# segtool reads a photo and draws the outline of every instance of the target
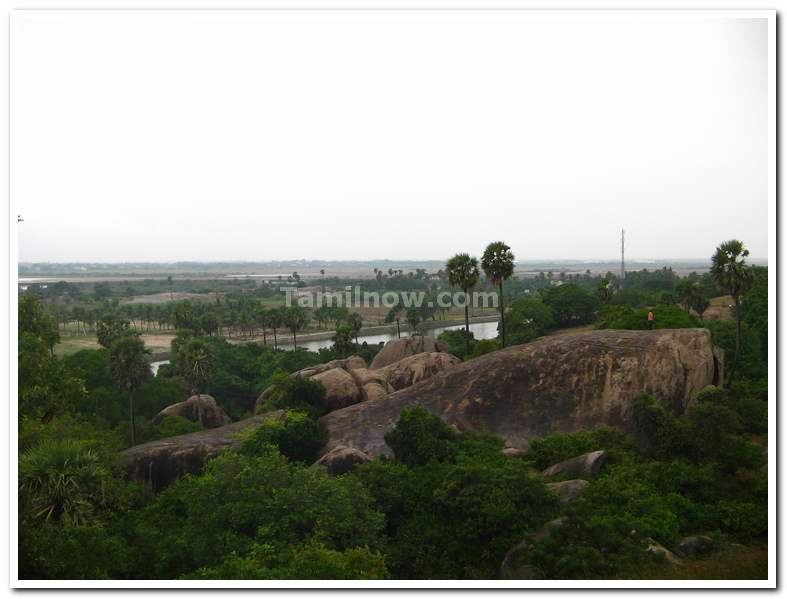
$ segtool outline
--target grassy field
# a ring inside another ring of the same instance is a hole
[[[54,350],[56,355],[61,356],[68,355],[84,349],[98,349],[100,346],[95,335],[91,334],[86,336],[67,336],[61,337],[61,343],[55,346]],[[146,346],[154,353],[166,352],[170,352],[170,343],[175,336],[174,333],[152,333],[140,335]]]

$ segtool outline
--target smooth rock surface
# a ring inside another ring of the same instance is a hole
[[[448,348],[447,344],[433,337],[427,336],[415,336],[411,337],[389,341],[375,356],[369,368],[373,370],[385,367],[405,358],[419,353],[438,352],[447,352]]]
[[[134,446],[121,452],[120,457],[130,479],[145,482],[157,491],[165,487],[186,474],[197,474],[201,472],[206,462],[215,457],[224,449],[238,446],[240,442],[239,435],[246,429],[261,424],[269,418],[283,418],[284,411],[279,410],[271,413],[259,415],[218,428],[163,439]]]
[[[326,389],[325,400],[329,410],[337,410],[357,403],[363,399],[361,392],[351,374],[340,368],[334,368],[315,375],[311,378],[316,381],[320,382]]]
[[[161,423],[166,416],[179,416],[187,419],[193,422],[198,422],[200,407],[202,414],[202,425],[206,428],[214,428],[226,425],[232,423],[232,420],[217,403],[212,396],[205,394],[200,394],[199,397],[200,406],[198,406],[198,396],[193,396],[181,402],[169,406],[160,411],[152,420],[153,424],[157,425]]]
[[[694,395],[705,386],[718,383],[717,377],[721,367],[714,355],[710,332],[704,328],[648,331],[602,330],[563,336],[546,337],[528,344],[511,347],[451,366],[428,379],[379,399],[367,401],[326,415],[321,419],[330,434],[327,449],[340,445],[354,447],[372,455],[392,455],[383,438],[395,425],[403,408],[419,405],[461,430],[485,431],[503,437],[509,447],[526,449],[531,438],[557,432],[567,432],[607,425],[632,431],[633,399],[642,393],[652,393],[669,409],[680,414]]]
[[[529,565],[522,563],[530,547],[530,541],[524,541],[507,552],[501,564],[499,575],[501,579],[508,580],[532,580],[540,578],[536,569]]]
[[[593,478],[598,475],[599,472],[606,460],[607,455],[605,451],[600,450],[580,455],[551,466],[546,469],[542,472],[542,476],[549,478],[560,476],[573,479],[582,477]]]
[[[702,535],[688,536],[679,540],[674,549],[676,554],[682,557],[706,556],[711,554],[715,548],[715,544],[712,538]]]
[[[353,448],[341,447],[337,447],[328,453],[322,456],[315,464],[326,468],[329,474],[336,476],[346,473],[361,464],[372,460],[368,455]]]
[[[670,563],[674,565],[681,565],[682,561],[678,556],[661,545],[651,538],[647,538],[646,541],[646,545],[645,552],[654,556],[660,556],[666,559]]]
[[[428,352],[409,356],[376,371],[382,375],[391,389],[395,391],[400,390],[427,379],[451,366],[461,363],[460,359],[451,354],[438,352]]]

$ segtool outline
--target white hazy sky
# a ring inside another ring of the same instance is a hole
[[[744,240],[754,256],[767,256],[767,22],[763,19],[655,18],[651,15],[563,14],[557,18],[519,11],[156,11],[17,11],[12,21],[12,188],[25,222],[19,226],[20,261],[125,261],[329,259],[441,259],[460,250],[478,254],[490,240],[507,240],[519,259],[600,259],[618,255],[620,227],[627,229],[627,254],[632,258],[709,257],[717,243],[732,236]]]

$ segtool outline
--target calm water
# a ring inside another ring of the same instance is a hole
[[[150,368],[153,375],[154,376],[156,376],[159,368],[160,366],[171,363],[170,362],[170,360],[162,360],[164,361],[159,361],[151,362],[150,364]]]
[[[476,339],[489,339],[497,336],[497,328],[498,324],[495,320],[494,322],[474,323],[470,325],[470,329]],[[322,348],[330,348],[333,344],[333,339],[323,339],[303,342],[299,342],[297,346],[316,352]],[[378,344],[381,342],[387,342],[396,338],[396,333],[392,334],[385,334],[361,336],[358,339],[359,343]],[[464,325],[452,325],[454,326],[439,327],[431,329],[426,332],[428,336],[436,337],[442,332],[446,330],[464,329]],[[170,360],[150,362],[151,373],[156,376],[160,365],[169,364]],[[292,343],[279,343],[280,349],[288,349],[292,348]],[[409,332],[402,330],[402,338],[409,336]]]
[[[470,324],[470,330],[476,339],[488,339],[496,337],[498,333],[497,328],[498,324],[495,320],[494,322],[487,322]],[[333,339],[318,340],[299,342],[297,346],[315,352],[322,348],[330,348],[333,344]],[[359,343],[377,344],[381,342],[386,342],[397,338],[396,333],[392,334],[384,334],[360,336],[357,338]],[[436,337],[443,331],[448,330],[463,329],[465,325],[452,325],[454,326],[439,327],[431,329],[425,333],[429,336]],[[288,349],[292,347],[292,343],[280,343],[279,346],[283,349]],[[410,334],[404,330],[407,327],[402,326],[402,337],[406,337]]]

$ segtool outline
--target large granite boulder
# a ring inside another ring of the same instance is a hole
[[[682,537],[674,548],[674,552],[681,557],[693,557],[710,555],[715,550],[715,544],[713,538],[703,535]]]
[[[217,428],[163,439],[134,446],[121,452],[121,461],[125,467],[130,479],[145,482],[154,490],[160,490],[186,474],[197,474],[201,472],[206,462],[215,457],[224,449],[238,446],[240,433],[249,428],[258,425],[271,418],[282,418],[285,413],[281,410],[260,415]]]
[[[320,458],[315,464],[315,466],[321,466],[325,467],[328,473],[335,476],[343,474],[357,467],[359,465],[371,461],[371,459],[368,455],[353,448],[337,447]]]
[[[314,378],[326,387],[326,402],[330,411],[338,410],[357,403],[374,399],[381,399],[393,391],[404,388],[432,376],[438,372],[460,362],[458,358],[447,353],[429,352],[409,356],[397,362],[376,370],[368,369],[362,358],[354,356],[345,360],[335,360],[327,363],[306,368],[290,375],[296,377]],[[256,408],[265,402],[272,392],[270,386],[258,397]]]
[[[375,356],[369,368],[373,370],[388,366],[405,358],[419,353],[436,352],[447,352],[448,348],[447,344],[433,337],[427,336],[415,336],[411,337],[389,341]]]
[[[217,403],[212,396],[205,394],[201,394],[198,396],[193,396],[184,401],[169,406],[160,411],[152,420],[153,424],[157,425],[161,423],[166,416],[179,416],[187,419],[193,422],[198,422],[200,408],[202,413],[202,424],[204,428],[214,428],[230,424],[232,420]]]
[[[322,421],[330,435],[326,450],[341,445],[358,449],[374,456],[391,454],[383,436],[394,427],[403,408],[419,405],[461,430],[485,431],[503,437],[508,447],[527,449],[529,439],[557,432],[567,432],[609,425],[632,431],[633,399],[642,393],[652,393],[669,409],[679,414],[699,390],[710,384],[719,384],[720,356],[714,353],[710,333],[706,328],[644,331],[602,330],[563,336],[546,337],[528,344],[510,347],[447,368],[428,379],[378,399],[369,400],[323,416]]]
[[[342,368],[333,368],[312,376],[312,379],[321,383],[326,388],[325,401],[329,410],[337,410],[352,405],[361,401],[363,397],[360,390],[351,374]]]
[[[374,372],[382,374],[392,390],[400,390],[427,379],[451,366],[461,363],[460,359],[448,353],[436,352],[421,353],[406,357]]]
[[[549,478],[557,477],[574,479],[579,478],[595,478],[606,461],[607,456],[606,452],[602,450],[598,450],[574,457],[551,466],[546,469],[542,472],[542,476]]]

